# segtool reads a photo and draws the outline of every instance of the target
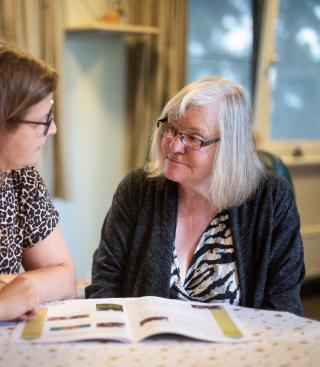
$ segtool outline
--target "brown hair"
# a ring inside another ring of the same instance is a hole
[[[14,128],[17,126],[13,122],[23,118],[29,108],[43,99],[56,90],[58,79],[58,75],[56,71],[42,61],[20,50],[11,47],[0,41],[0,130]]]

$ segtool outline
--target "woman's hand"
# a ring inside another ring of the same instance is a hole
[[[33,286],[31,281],[23,276],[18,276],[13,280],[9,283],[0,289],[0,321],[6,321],[16,319],[25,319],[38,313],[38,308],[39,298]]]

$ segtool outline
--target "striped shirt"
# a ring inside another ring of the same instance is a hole
[[[238,276],[234,253],[233,241],[229,221],[229,216],[227,211],[221,211],[212,221],[202,236],[199,242],[194,254],[184,282],[182,282],[180,275],[178,257],[174,246],[170,282],[170,298],[206,302],[223,302],[238,305],[240,300],[240,292]]]

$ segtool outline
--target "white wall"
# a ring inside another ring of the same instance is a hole
[[[301,232],[303,240],[305,256],[306,272],[307,278],[319,277],[320,273],[320,213],[319,209],[320,205],[320,197],[319,193],[320,181],[320,164],[314,164],[316,165],[304,166],[289,167],[290,173],[293,179],[294,186],[297,204],[301,219]]]
[[[64,103],[63,119],[65,126],[65,158],[68,165],[67,177],[71,191],[71,196],[69,200],[53,200],[60,214],[60,223],[76,264],[79,278],[89,277],[91,271],[92,253],[98,244],[101,227],[105,214],[111,203],[113,193],[118,183],[125,173],[125,74],[125,47],[120,37],[107,37],[96,34],[68,34],[65,41],[63,93]]]

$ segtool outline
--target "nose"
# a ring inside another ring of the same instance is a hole
[[[49,128],[47,135],[47,136],[51,135],[55,135],[57,131],[57,127],[55,122],[53,119],[52,121]]]
[[[185,151],[185,147],[182,142],[181,140],[181,136],[178,132],[175,137],[171,140],[170,145],[170,150],[175,153],[183,153]]]

